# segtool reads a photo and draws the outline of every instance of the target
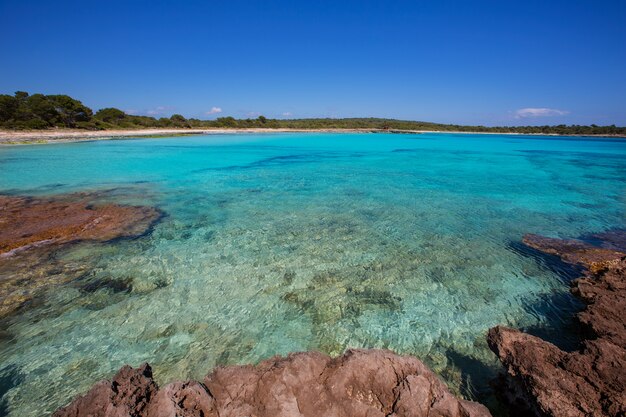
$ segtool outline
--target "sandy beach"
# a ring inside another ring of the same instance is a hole
[[[223,134],[268,133],[310,132],[327,133],[386,133],[409,134],[434,133],[467,134],[493,135],[554,136],[562,135],[531,133],[526,134],[516,133],[449,131],[378,129],[304,129],[268,128],[226,129],[222,128],[208,129],[192,129],[171,128],[167,129],[123,129],[92,131],[76,129],[36,130],[0,130],[0,145],[59,143],[144,137]],[[609,137],[625,138],[624,135],[564,135],[562,136]]]
[[[56,143],[71,142],[87,140],[102,140],[131,137],[153,137],[151,136],[226,134],[255,133],[300,132],[353,132],[358,133],[369,132],[373,132],[373,129],[276,129],[260,128],[238,129],[175,129],[130,129],[90,131],[75,129],[43,130],[25,130],[21,131],[11,130],[0,130],[0,144]]]

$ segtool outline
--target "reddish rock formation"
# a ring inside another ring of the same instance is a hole
[[[141,416],[146,410],[148,404],[158,391],[157,386],[152,377],[152,370],[148,364],[143,364],[137,369],[127,366],[122,367],[111,381],[100,381],[86,394],[55,414],[61,416],[75,416],[106,417]]]
[[[542,252],[558,256],[564,261],[573,264],[578,264],[588,269],[592,272],[600,271],[610,264],[615,262],[625,255],[622,251],[616,250],[612,247],[607,248],[599,246],[594,246],[580,240],[565,240],[545,237],[532,234],[524,235],[523,243],[530,247]],[[601,236],[600,234],[595,236]]]
[[[624,349],[604,340],[585,341],[581,351],[568,353],[541,339],[516,330],[497,326],[489,331],[488,343],[506,367],[511,378],[508,394],[513,403],[520,403],[531,408],[537,415],[560,416],[622,416],[626,411],[626,357]]]
[[[124,206],[111,204],[93,206],[83,195],[70,195],[48,199],[8,196],[0,195],[0,255],[6,256],[19,251],[38,246],[54,244],[56,245],[84,240],[97,241],[106,241],[121,237],[135,236],[144,233],[161,214],[156,209],[149,207]]]
[[[186,417],[289,417],[296,416],[311,417],[326,416],[330,417],[389,416],[424,417],[429,416],[452,417],[485,417],[491,414],[480,404],[455,398],[438,378],[420,361],[413,357],[395,355],[391,351],[375,350],[349,350],[342,356],[333,359],[328,356],[314,352],[290,354],[287,358],[276,357],[262,362],[256,366],[234,366],[216,369],[202,382],[174,382],[158,390],[152,379],[149,366],[145,365],[135,370],[124,366],[111,382],[104,381],[97,384],[85,395],[76,399],[68,406],[57,411],[53,417],[112,416],[161,417],[181,416]]]
[[[52,256],[54,250],[61,246],[80,241],[108,241],[116,238],[137,236],[146,232],[162,214],[156,208],[128,206],[110,204],[92,205],[91,201],[99,196],[91,194],[71,194],[52,198],[36,198],[0,195],[0,287],[0,317],[8,315],[30,300],[44,287],[69,281],[85,272],[79,265],[65,265]]]
[[[524,243],[536,249],[559,256],[566,262],[579,264],[588,270],[572,283],[572,292],[588,305],[577,317],[589,332],[589,337],[576,352],[566,352],[539,338],[509,328],[497,327],[489,331],[488,340],[489,346],[498,356],[508,371],[509,392],[512,401],[527,404],[537,415],[560,416],[626,416],[626,256],[621,245],[626,233],[613,232],[607,235],[612,239],[607,243],[601,241],[597,247],[579,240],[560,240],[531,235],[525,236]]]

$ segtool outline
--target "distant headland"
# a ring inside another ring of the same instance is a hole
[[[110,107],[94,111],[78,100],[66,95],[30,94],[21,90],[12,95],[0,94],[0,143],[55,139],[69,139],[81,137],[98,138],[132,136],[184,134],[195,134],[207,131],[235,131],[239,130],[266,131],[365,131],[407,133],[430,132],[496,133],[598,136],[615,136],[626,137],[626,127],[589,125],[501,126],[494,127],[447,124],[379,118],[317,118],[295,119],[271,119],[261,115],[256,118],[238,119],[229,116],[219,117],[214,120],[202,120],[195,118],[187,118],[179,114],[159,118],[128,114],[119,109]]]

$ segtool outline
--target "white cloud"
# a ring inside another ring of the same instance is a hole
[[[146,114],[152,116],[165,114],[169,110],[173,110],[173,107],[167,106],[158,106],[158,107],[146,111]]]
[[[260,112],[252,111],[246,113],[246,117],[251,118],[255,118],[261,115],[261,113]]]
[[[284,117],[288,117],[292,116],[292,113],[290,112],[286,112],[282,113],[283,118]]]
[[[556,116],[560,116],[569,114],[569,112],[567,111],[555,109],[545,108],[523,108],[515,111],[515,118],[519,119],[522,118],[548,117]]]
[[[205,113],[206,115],[210,115],[217,114],[222,112],[222,108],[220,107],[215,107],[215,106],[210,109],[210,110]]]

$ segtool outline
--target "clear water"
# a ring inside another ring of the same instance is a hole
[[[57,261],[83,267],[89,272],[71,283],[50,288],[35,304],[0,322],[0,391],[4,391],[0,411],[12,416],[37,416],[51,412],[100,379],[111,376],[121,365],[150,361],[160,383],[182,378],[200,378],[215,365],[256,362],[272,355],[314,349],[337,355],[348,347],[388,348],[425,359],[453,388],[467,396],[488,397],[487,381],[498,367],[484,340],[487,329],[500,323],[527,328],[565,339],[573,304],[560,271],[520,251],[517,243],[526,232],[566,238],[626,226],[626,141],[618,139],[433,134],[411,135],[359,134],[266,134],[206,136],[127,140],[0,148],[0,192],[35,195],[100,190],[105,200],[159,206],[167,215],[150,234],[137,240],[96,245],[84,243],[57,254]],[[83,291],[85,283],[126,282],[131,290],[116,292],[107,284],[92,292]]]

